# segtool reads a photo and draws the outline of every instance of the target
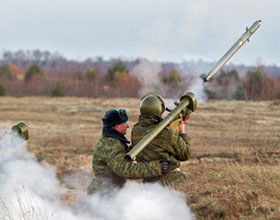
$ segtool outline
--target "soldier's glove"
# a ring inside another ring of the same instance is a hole
[[[160,163],[162,174],[164,174],[168,172],[169,164],[167,161],[160,161]]]

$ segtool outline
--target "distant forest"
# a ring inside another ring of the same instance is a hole
[[[175,98],[193,86],[197,81],[199,75],[208,71],[214,63],[208,63],[201,60],[197,61],[186,61],[178,63],[150,61],[146,58],[128,59],[113,58],[109,60],[105,60],[101,57],[89,58],[83,61],[69,60],[58,53],[37,50],[27,51],[20,50],[15,52],[5,51],[0,62],[0,96],[55,96],[106,97],[139,97],[151,93],[157,93],[167,98]],[[263,100],[276,99],[280,99],[280,68],[276,66],[267,66],[261,65],[255,66],[233,65],[231,64],[224,67],[217,76],[215,80],[204,87],[204,91],[209,99]]]

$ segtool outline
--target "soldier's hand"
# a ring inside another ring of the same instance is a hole
[[[179,126],[179,133],[182,134],[186,133],[185,130],[185,125],[184,121],[180,121]]]
[[[183,122],[185,122],[190,118],[190,114],[188,112],[183,118]]]
[[[168,172],[169,164],[167,161],[160,161],[160,163],[162,174],[164,174]]]

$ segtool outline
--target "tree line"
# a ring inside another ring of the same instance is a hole
[[[26,69],[13,64],[0,66],[0,96],[8,95],[9,96],[67,96],[90,97],[138,97],[143,86],[137,76],[133,72],[129,71],[126,65],[120,60],[112,64],[105,73],[96,68],[90,68],[85,71],[69,69],[68,68],[55,70],[45,69],[36,64],[32,64]],[[222,70],[213,82],[206,85],[204,88],[206,94],[209,99],[225,99],[248,100],[257,100],[280,99],[280,78],[271,78],[259,67],[254,71],[248,71],[245,77],[241,78],[236,70],[232,70],[227,72]],[[162,89],[157,91],[166,97],[174,97],[174,95],[182,93],[190,87],[194,81],[194,76],[188,75],[184,75],[174,68],[167,72],[160,72],[156,77],[160,78],[158,88]]]
[[[205,87],[205,91],[209,99],[224,99],[247,100],[263,100],[280,99],[280,77],[276,78],[276,77],[273,78],[269,76],[263,71],[261,67],[256,67],[255,71],[248,71],[245,76],[246,77],[241,78],[236,70],[233,70],[226,72],[222,70],[218,76],[209,87]]]
[[[178,70],[178,65],[171,63],[160,63],[160,73],[154,73],[147,76],[141,76],[141,72],[133,73],[134,67],[141,63],[140,59],[129,61],[123,61],[119,59],[112,59],[108,61],[104,61],[101,56],[93,60],[89,58],[82,62],[72,61],[66,59],[58,53],[51,53],[47,51],[33,50],[35,51],[24,51],[20,50],[16,52],[5,51],[2,60],[0,60],[0,96],[28,96],[32,95],[51,96],[73,96],[96,97],[138,97],[144,95],[149,92],[155,92],[165,97],[175,98],[178,97],[194,84],[197,77]],[[241,76],[235,69],[229,71],[221,70],[214,81],[208,84],[204,85],[204,91],[209,99],[259,100],[276,99],[280,99],[280,84],[279,73],[273,77],[261,66],[248,70],[246,74]],[[154,83],[147,89],[145,83],[150,81]],[[144,77],[150,79],[143,80]]]
[[[32,64],[25,70],[14,65],[6,65],[0,66],[0,95],[19,96],[41,95],[42,96],[74,96],[97,97],[124,97],[122,96],[134,97],[138,97],[138,92],[141,86],[135,75],[128,71],[122,61],[117,62],[108,69],[107,74],[95,68],[90,68],[85,71],[69,69],[64,69],[52,70],[45,68],[45,69],[36,64]]]

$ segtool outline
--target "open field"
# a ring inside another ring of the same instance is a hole
[[[192,114],[187,124],[187,131],[192,139],[192,159],[181,164],[181,168],[189,180],[182,184],[181,190],[185,193],[189,204],[198,219],[280,219],[280,105],[279,101],[254,102],[232,101],[210,101],[199,105],[197,111]],[[29,141],[29,150],[35,154],[39,162],[47,161],[57,167],[57,175],[69,190],[64,197],[65,202],[71,203],[75,198],[75,194],[79,192],[85,192],[87,185],[91,178],[91,155],[101,133],[102,124],[101,117],[108,108],[126,108],[130,119],[129,123],[131,127],[137,121],[139,100],[130,98],[101,99],[29,97],[20,98],[8,97],[0,97],[0,131],[9,128],[18,121],[23,121],[28,124],[30,137]],[[75,178],[79,175],[79,181]]]

